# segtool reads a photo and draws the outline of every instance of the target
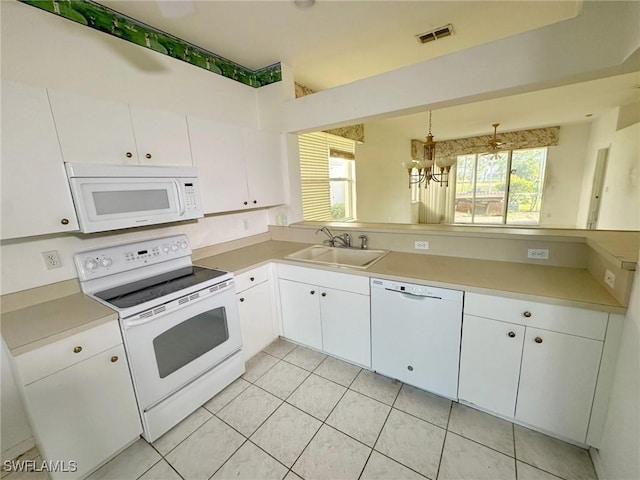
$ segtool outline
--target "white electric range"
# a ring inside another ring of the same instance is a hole
[[[83,292],[118,312],[120,325],[144,429],[143,436],[151,443],[203,404],[244,372],[241,335],[232,273],[193,265],[189,243],[185,234],[101,248],[77,253],[74,258]]]

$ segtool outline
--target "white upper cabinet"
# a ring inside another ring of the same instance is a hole
[[[140,164],[161,165],[192,165],[191,152],[185,115],[133,105],[130,105],[131,119],[133,126]]]
[[[244,131],[247,177],[250,198],[249,199],[250,206],[255,207],[271,206],[285,203],[285,197],[281,156],[281,137],[279,133],[245,128]]]
[[[2,182],[1,187],[2,238],[4,239],[78,230],[78,224],[73,205],[51,112],[45,89],[2,80],[2,139],[1,162]]]
[[[64,162],[167,165],[192,165],[190,145],[185,115],[107,100],[99,99],[62,91],[50,90],[49,95]]]
[[[108,163],[123,164],[138,164],[138,157],[134,135],[131,124],[129,106],[123,103],[93,98],[62,91],[49,90],[49,96],[64,160],[70,162]]]
[[[245,164],[242,128],[227,123],[194,117],[188,117],[188,126],[194,165],[198,170],[203,208],[205,213],[212,213],[245,209],[249,207],[249,195],[248,191]]]

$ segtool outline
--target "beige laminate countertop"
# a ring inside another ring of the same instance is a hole
[[[529,264],[396,252],[391,252],[367,270],[340,268],[287,260],[286,256],[310,245],[305,243],[277,241],[267,241],[193,261],[199,265],[226,270],[239,274],[251,268],[271,261],[358,275],[406,281],[425,282],[431,285],[468,291],[531,299],[616,313],[624,313],[626,309],[592,278],[586,269],[542,266]],[[107,322],[117,320],[117,313],[82,293],[76,293],[4,313],[0,326],[2,335],[11,353],[15,356]]]
[[[626,308],[615,300],[584,268],[554,267],[529,264],[398,252],[391,252],[366,270],[327,266],[296,261],[286,260],[286,256],[309,246],[310,244],[278,241],[267,241],[194,261],[200,265],[232,271],[237,274],[259,264],[274,260],[283,263],[367,276],[406,281],[427,282],[432,285],[480,293],[489,293],[517,298],[533,298],[546,302],[592,309],[616,313],[624,313]]]
[[[37,304],[3,314],[0,326],[2,335],[11,353],[15,356],[59,340],[104,323],[117,320],[117,313],[82,293],[76,293],[71,295]]]

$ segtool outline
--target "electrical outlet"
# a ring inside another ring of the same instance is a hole
[[[549,257],[549,250],[547,249],[528,249],[528,258],[542,260],[547,260]]]
[[[414,244],[414,249],[419,250],[428,250],[429,248],[429,242],[427,241],[415,241]]]
[[[52,251],[42,252],[41,254],[44,260],[47,269],[49,270],[61,267],[61,263],[59,255],[56,249]]]
[[[610,287],[613,289],[615,284],[615,274],[613,274],[610,270],[606,269],[604,278],[604,282]]]

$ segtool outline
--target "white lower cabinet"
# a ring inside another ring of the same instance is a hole
[[[343,358],[362,365],[370,366],[371,362],[370,331],[370,313],[369,296],[322,287],[320,297],[320,308],[322,323],[322,347],[324,351],[332,355]]]
[[[282,322],[284,336],[296,342],[319,350],[323,349],[321,320],[318,287],[316,286],[287,280],[279,279]]]
[[[19,377],[23,380],[23,392],[25,404],[37,444],[43,459],[50,462],[65,461],[65,467],[69,467],[69,461],[75,461],[78,469],[74,472],[50,472],[51,478],[82,478],[137,438],[142,430],[131,379],[121,338],[119,344],[103,349],[119,331],[114,321],[16,357],[15,362]],[[52,373],[45,362],[47,353],[59,352],[58,344],[64,347],[62,355],[67,361],[65,367]],[[25,378],[36,376],[38,364],[43,376],[30,383],[24,382]]]
[[[464,314],[458,394],[459,398],[488,410],[507,417],[514,417],[515,409],[525,328],[522,326]]]
[[[279,281],[283,330],[284,336],[296,342],[361,365],[371,367],[370,329],[370,315],[368,278],[364,277],[286,265],[279,265]]]
[[[272,294],[266,266],[242,274],[236,277],[238,307],[241,327],[244,358],[248,360],[274,340],[277,336],[273,321],[272,308]]]
[[[469,293],[465,298],[459,386],[459,399],[570,441],[585,444],[590,420],[609,315],[603,312]],[[497,318],[486,318],[489,314]]]
[[[515,416],[517,420],[557,434],[566,438],[584,442],[586,437],[594,395],[603,345],[601,341],[528,327],[525,338],[517,406]]]

